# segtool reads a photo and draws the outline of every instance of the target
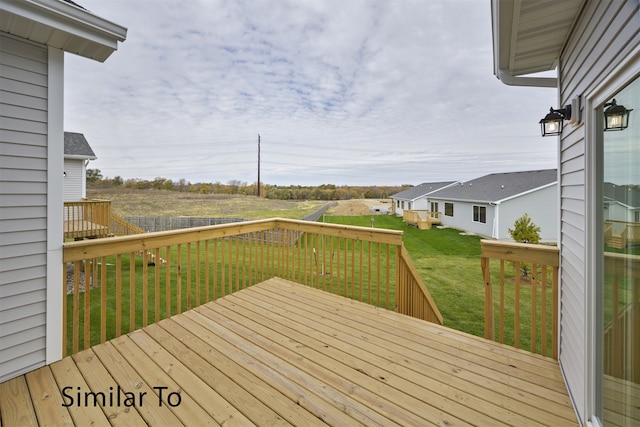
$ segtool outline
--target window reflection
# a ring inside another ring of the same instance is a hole
[[[603,132],[603,188],[604,247],[603,254],[604,277],[601,303],[603,316],[602,347],[603,376],[601,383],[601,396],[603,404],[602,417],[605,425],[640,425],[640,216],[640,128],[637,117],[630,116],[628,128],[618,132]],[[631,107],[640,100],[640,80],[636,80],[614,96],[617,102]]]

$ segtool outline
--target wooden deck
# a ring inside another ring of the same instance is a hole
[[[109,226],[99,224],[84,220],[69,220],[63,222],[64,239],[71,239],[94,238],[101,238],[108,237],[110,233]]]
[[[532,425],[573,426],[578,425],[556,361],[281,279],[272,279],[92,348],[0,385],[0,414],[3,426],[38,424],[117,425],[292,425],[375,426],[480,425]]]

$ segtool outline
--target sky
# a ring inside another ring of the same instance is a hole
[[[77,0],[82,6],[98,16],[128,28],[127,38],[104,63],[65,54],[65,130],[84,134],[98,158],[87,167],[100,169],[104,177],[152,179],[159,177],[192,182],[257,182],[259,134],[262,183],[277,185],[397,185],[471,179],[491,173],[553,168],[557,166],[557,137],[541,138],[538,122],[557,101],[556,89],[506,86],[493,75],[490,2],[482,0],[188,0]]]

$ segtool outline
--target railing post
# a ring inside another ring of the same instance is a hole
[[[494,327],[494,315],[493,292],[491,278],[490,265],[489,267],[490,259],[483,256],[481,259],[481,265],[483,274],[485,289],[485,338],[494,340],[495,336]]]

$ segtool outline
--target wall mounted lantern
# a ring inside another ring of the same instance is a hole
[[[550,108],[550,112],[539,122],[541,126],[541,132],[543,137],[557,135],[561,135],[563,127],[564,120],[571,120],[571,112],[572,110],[571,105],[566,105],[564,109],[556,109]]]
[[[613,99],[612,102],[604,104],[605,110],[604,109],[605,125],[604,131],[616,131],[623,130],[628,127],[629,118],[629,114],[632,109],[627,109],[622,105],[618,105],[615,99]]]

